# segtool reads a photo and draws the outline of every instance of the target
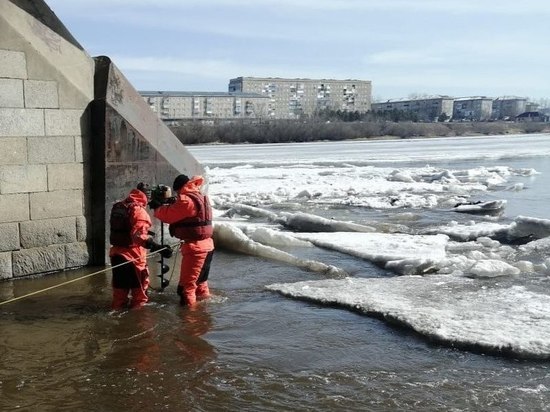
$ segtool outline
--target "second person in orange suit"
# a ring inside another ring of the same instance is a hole
[[[200,190],[204,182],[204,177],[200,176],[189,177],[182,174],[175,178],[172,188],[177,193],[174,203],[162,205],[153,199],[148,205],[154,210],[154,216],[163,222],[169,224],[170,234],[183,241],[180,247],[182,258],[179,282],[177,289],[181,304],[191,306],[198,301],[208,298],[210,293],[207,281],[214,249],[212,218],[212,209],[207,196],[202,194]]]
[[[112,285],[113,291],[112,310],[120,310],[129,306],[131,308],[143,306],[148,300],[147,290],[149,285],[149,272],[147,262],[147,249],[151,249],[152,252],[159,251],[163,257],[169,258],[172,254],[171,250],[155,242],[148,232],[151,227],[151,220],[145,208],[148,200],[146,193],[140,189],[133,189],[125,199],[114,204],[111,210],[110,221],[110,240],[111,246],[109,254],[113,268]]]

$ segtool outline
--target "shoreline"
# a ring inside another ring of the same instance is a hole
[[[240,145],[269,144],[295,144],[321,142],[365,141],[379,141],[402,140],[413,140],[436,139],[459,138],[493,137],[504,136],[517,136],[548,135],[550,138],[550,128],[549,131],[528,133],[526,132],[494,134],[489,134],[479,133],[473,134],[437,136],[433,135],[420,136],[402,137],[391,135],[377,136],[335,140],[333,139],[323,139],[307,141],[296,141],[274,142],[266,142],[262,143],[245,141],[241,142],[225,142],[215,141],[215,142],[184,144],[186,146],[195,146]]]
[[[501,136],[516,135],[550,134],[550,123],[528,122],[457,122],[425,123],[403,122],[321,122],[317,120],[311,120],[300,122],[276,121],[266,123],[259,122],[206,124],[199,123],[171,126],[170,129],[184,146],[214,144],[257,144],[298,143],[319,141],[380,140],[444,138],[449,137]]]

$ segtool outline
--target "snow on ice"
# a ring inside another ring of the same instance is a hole
[[[499,222],[494,218],[479,216],[469,221],[451,220],[447,223],[419,228],[414,226],[417,216],[413,210],[436,210],[450,213],[456,204],[470,201],[473,197],[494,190],[525,190],[522,183],[510,183],[511,178],[531,176],[538,173],[531,169],[514,169],[505,166],[472,168],[464,170],[444,169],[430,166],[394,168],[378,167],[356,163],[327,164],[320,163],[265,166],[243,165],[226,168],[214,167],[208,171],[210,196],[216,208],[215,236],[218,247],[279,261],[317,273],[325,278],[317,281],[270,285],[269,289],[290,297],[337,305],[400,323],[432,339],[467,348],[474,348],[522,357],[550,358],[550,296],[520,286],[495,280],[526,276],[550,274],[550,220],[519,216],[509,222]],[[388,271],[388,277],[362,279],[350,277],[345,271],[330,264],[301,258],[287,252],[293,248],[314,247],[332,250],[374,263]],[[395,225],[375,221],[359,222],[329,219],[305,211],[314,207],[356,207],[404,212],[392,216],[400,222]]]

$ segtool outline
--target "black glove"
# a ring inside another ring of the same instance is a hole
[[[167,259],[171,257],[173,253],[171,248],[169,246],[163,245],[157,243],[151,238],[149,238],[144,246],[152,252],[160,251],[159,253],[162,257]]]
[[[149,203],[148,204],[149,208],[154,210],[155,209],[162,205],[163,204],[159,201],[155,199],[151,199]]]

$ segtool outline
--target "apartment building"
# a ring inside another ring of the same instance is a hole
[[[366,112],[371,109],[371,98],[372,92],[371,81],[359,80],[311,79],[303,79],[244,77],[230,79],[228,88],[230,93],[253,93],[268,97],[267,113],[269,118],[288,119],[313,116],[320,111],[327,110],[336,110]]]
[[[401,99],[389,100],[385,102],[373,103],[372,106],[372,110],[385,112],[394,110],[412,112],[416,114],[418,118],[418,120],[431,122],[439,119],[441,115],[445,115],[445,117],[450,118],[453,113],[453,106],[454,98],[447,96],[435,96],[431,97],[414,99]]]
[[[511,96],[502,96],[504,97],[499,97],[493,100],[492,113],[492,119],[513,119],[517,116],[527,111],[534,111],[534,107],[527,108],[527,100],[526,98]]]
[[[454,100],[452,120],[486,121],[490,119],[492,115],[493,99],[483,96],[477,96],[475,97],[468,97],[458,98]]]
[[[153,110],[165,121],[173,121],[191,119],[201,120],[216,119],[261,118],[267,116],[268,96],[253,93],[201,92],[161,91],[141,91],[140,94]]]

